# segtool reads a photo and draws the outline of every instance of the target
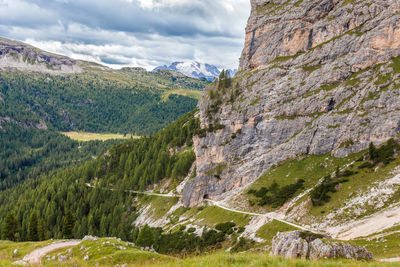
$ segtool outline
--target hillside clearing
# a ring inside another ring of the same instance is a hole
[[[120,134],[104,133],[100,133],[80,132],[60,132],[64,135],[68,137],[73,140],[81,142],[96,141],[104,141],[116,139],[124,139],[139,138],[138,136],[134,136],[129,134],[127,135]]]

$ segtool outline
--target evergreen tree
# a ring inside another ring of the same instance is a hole
[[[40,242],[41,241],[43,241],[47,239],[46,226],[46,224],[44,220],[42,218],[39,223],[38,230],[38,234]]]
[[[377,155],[376,156],[377,152],[376,154],[376,148],[373,142],[371,142],[369,146],[369,155],[371,160],[375,160]]]
[[[28,240],[31,241],[39,241],[38,228],[38,218],[36,212],[32,212],[30,217],[28,231]]]
[[[153,233],[151,228],[146,224],[146,225],[142,227],[139,233],[138,237],[136,241],[136,244],[143,247],[151,247],[154,243],[154,238]]]
[[[68,239],[72,239],[74,236],[74,231],[75,219],[71,211],[69,209],[64,217],[63,224],[63,237]]]
[[[17,221],[12,213],[8,213],[8,214],[5,219],[4,224],[3,231],[2,235],[3,239],[14,241],[16,240],[16,235],[18,227],[18,225]]]

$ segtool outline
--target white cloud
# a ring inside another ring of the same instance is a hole
[[[249,11],[249,0],[64,0],[58,0],[51,2],[47,0],[0,0],[0,35],[6,37],[24,41],[48,51],[65,55],[78,59],[89,60],[115,67],[130,66],[139,66],[151,69],[156,66],[169,63],[173,61],[194,60],[206,63],[214,64],[221,68],[236,68],[244,40],[244,30]]]

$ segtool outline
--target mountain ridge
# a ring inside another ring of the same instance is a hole
[[[210,81],[212,81],[219,76],[221,72],[216,66],[205,63],[201,63],[194,61],[183,61],[179,62],[174,62],[169,65],[165,65],[157,67],[152,71],[155,72],[161,70],[170,70],[177,71],[184,74],[189,77],[196,78],[204,78]],[[228,71],[232,77],[236,74],[237,70],[229,70]]]

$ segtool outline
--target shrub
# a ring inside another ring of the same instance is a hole
[[[234,231],[234,229],[233,228],[237,225],[233,222],[224,222],[226,223],[221,223],[216,225],[215,228],[216,229],[224,233],[225,234],[229,235],[233,233]]]
[[[274,181],[269,188],[263,187],[258,190],[249,190],[248,193],[253,195],[259,199],[258,204],[259,206],[270,205],[274,208],[280,207],[296,194],[297,191],[302,188],[305,181],[302,178],[295,183],[281,187]]]

